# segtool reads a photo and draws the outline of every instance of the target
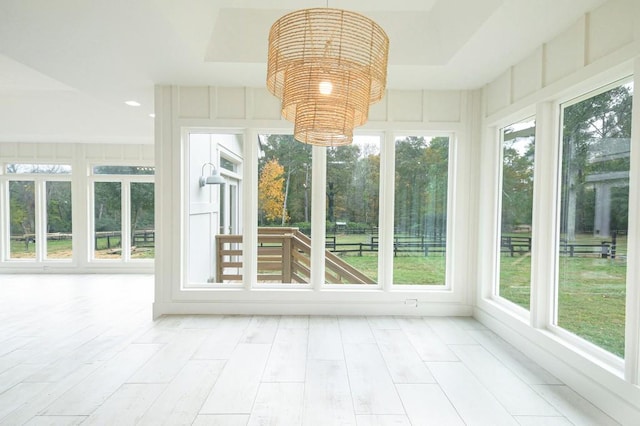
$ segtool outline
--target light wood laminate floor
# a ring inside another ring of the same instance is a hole
[[[153,277],[149,275],[0,275],[0,425],[135,425],[469,425],[608,425],[616,422],[473,319],[446,317],[411,318],[399,317],[237,316],[171,316],[151,321]]]

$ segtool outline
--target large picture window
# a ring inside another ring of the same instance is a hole
[[[421,137],[412,136],[395,139],[395,206],[393,284],[446,285],[447,212],[449,163],[449,137],[444,136],[434,137]]]
[[[629,83],[616,86],[562,106],[562,145],[561,196],[556,324],[560,327],[620,357],[624,357],[624,349],[627,242],[631,121],[633,86]]]
[[[352,145],[327,149],[327,187],[326,192],[327,208],[326,215],[327,227],[326,246],[329,253],[325,256],[326,284],[376,284],[378,275],[378,244],[380,157],[380,138],[375,136],[356,136]]]
[[[305,284],[310,282],[311,222],[311,193],[312,151],[311,146],[296,141],[292,135],[273,135],[261,135],[261,146],[258,163],[258,283],[296,283]]]
[[[501,130],[502,148],[502,184],[501,197],[499,282],[498,289],[499,296],[529,310],[530,302],[531,268],[533,185],[533,178],[535,146],[535,122],[531,120],[526,120],[506,127]]]

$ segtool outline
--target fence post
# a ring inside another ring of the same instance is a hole
[[[615,259],[616,258],[617,240],[617,233],[615,230],[612,234],[612,239],[610,249],[610,255],[611,259]]]

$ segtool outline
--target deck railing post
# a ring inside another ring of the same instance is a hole
[[[283,235],[282,246],[282,283],[288,283],[292,282],[292,262],[293,256],[292,252],[291,235]]]

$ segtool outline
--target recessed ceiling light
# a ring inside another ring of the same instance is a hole
[[[154,113],[150,113],[149,116],[149,117],[154,118],[155,118],[155,114]]]
[[[131,106],[138,107],[142,105],[140,103],[136,101],[130,100],[131,101],[126,101],[125,104]]]

